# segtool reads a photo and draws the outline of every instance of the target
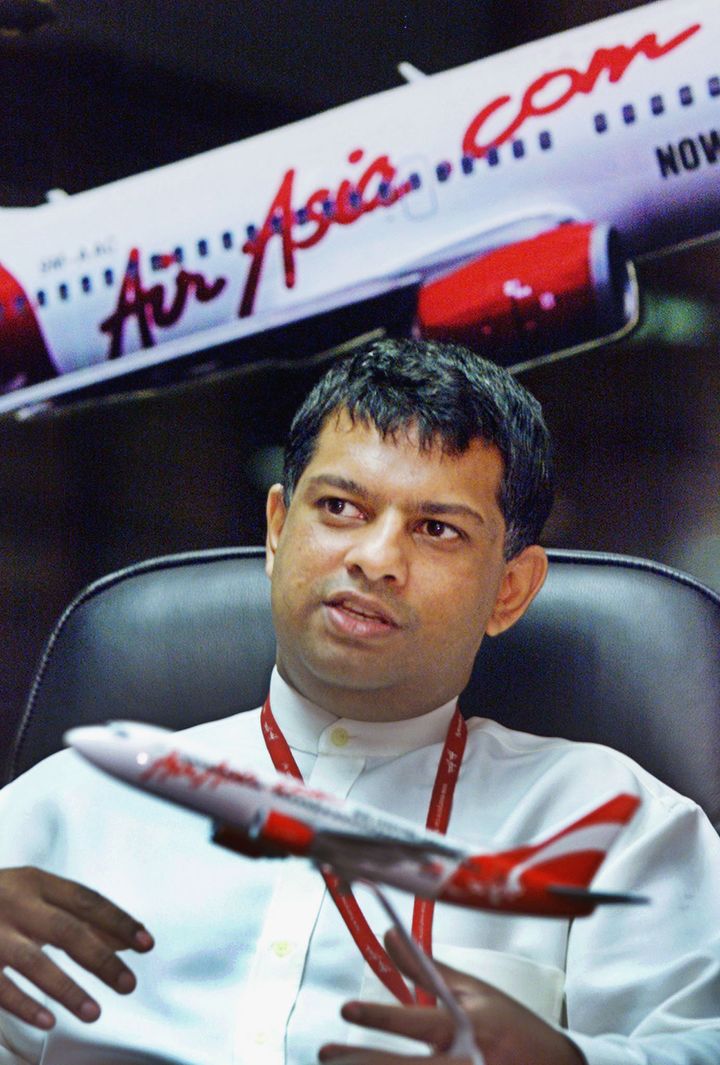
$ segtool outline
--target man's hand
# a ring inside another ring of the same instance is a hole
[[[518,1065],[529,1061],[534,1065],[585,1065],[585,1058],[563,1033],[557,1031],[515,1000],[490,985],[436,962],[449,986],[472,1021],[477,1045],[484,1055],[486,1065]],[[343,1007],[342,1014],[345,1019],[361,1026],[397,1034],[429,1044],[435,1052],[429,1057],[425,1055],[409,1056],[376,1050],[328,1045],[321,1048],[318,1060],[336,1065],[470,1065],[469,1060],[446,1056],[455,1035],[452,1019],[445,1009],[350,1002]],[[395,932],[389,932],[386,938],[386,947],[400,969],[416,983],[423,985],[424,979],[414,959]]]
[[[76,883],[30,867],[0,870],[0,1007],[35,1027],[48,1030],[56,1023],[53,1014],[20,989],[3,971],[8,966],[28,979],[40,990],[68,1009],[83,1022],[95,1021],[100,1014],[100,1006],[42,951],[47,944],[63,949],[73,960],[121,994],[131,993],[136,983],[134,975],[117,956],[117,951],[129,948],[143,952],[153,947],[153,939],[141,924],[99,894]]]

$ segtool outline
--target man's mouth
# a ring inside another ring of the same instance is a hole
[[[345,634],[356,636],[369,636],[386,635],[400,628],[400,624],[388,610],[373,601],[354,594],[337,594],[324,602],[333,625]]]

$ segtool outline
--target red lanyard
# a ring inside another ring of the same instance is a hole
[[[335,874],[323,869],[322,874],[332,898],[362,955],[380,980],[402,1004],[434,1005],[434,997],[421,989],[417,989],[414,998],[399,971],[370,928],[352,892],[343,886]],[[444,834],[448,826],[456,784],[463,756],[467,734],[467,726],[457,706],[447,732],[429,804],[426,827]],[[291,751],[272,713],[269,696],[262,707],[261,720],[262,731],[269,754],[277,771],[289,774],[302,782],[303,778]],[[415,898],[412,925],[413,937],[427,954],[431,954],[434,900]]]

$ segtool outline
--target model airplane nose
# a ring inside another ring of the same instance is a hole
[[[112,759],[112,755],[122,750],[125,745],[124,738],[109,727],[97,725],[99,726],[83,726],[74,728],[65,733],[63,739],[65,743],[90,761],[96,764],[104,765],[108,758]]]
[[[147,725],[121,721],[101,725],[76,727],[64,734],[64,742],[93,764],[112,773],[123,776],[128,772],[145,765],[158,747],[166,747],[169,734],[167,730]]]

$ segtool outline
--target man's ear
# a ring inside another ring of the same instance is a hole
[[[543,585],[547,574],[548,560],[544,549],[538,545],[530,545],[507,563],[493,611],[486,628],[486,633],[493,637],[509,628],[522,616]]]
[[[284,500],[284,493],[283,486],[279,483],[271,486],[268,493],[266,508],[266,522],[267,526],[266,539],[266,558],[265,569],[267,576],[271,577],[276,553],[281,532],[285,522],[287,510]]]

